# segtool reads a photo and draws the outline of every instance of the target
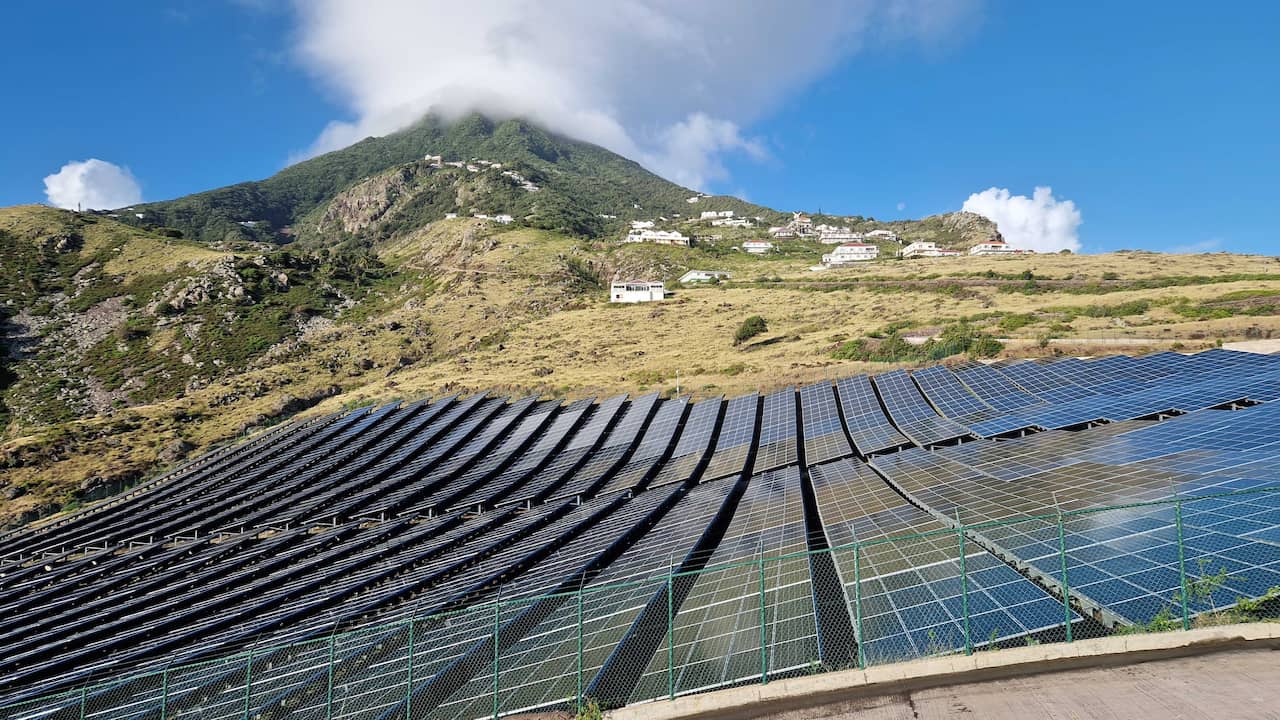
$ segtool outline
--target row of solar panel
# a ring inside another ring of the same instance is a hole
[[[6,571],[0,605],[13,613],[1,640],[10,658],[4,681],[15,685],[36,677],[81,678],[94,669],[90,659],[109,657],[112,668],[190,647],[195,638],[219,637],[201,652],[270,632],[274,638],[304,637],[341,617],[394,618],[416,609],[456,607],[484,598],[493,584],[516,577],[551,552],[571,563],[590,556],[566,551],[578,537],[606,544],[623,542],[699,473],[704,481],[739,475],[747,468],[797,474],[802,452],[807,466],[908,445],[882,411],[881,399],[904,430],[946,423],[918,391],[933,384],[916,373],[815,385],[794,393],[689,404],[645,398],[561,406],[527,400],[508,404],[480,396],[330,417],[198,465],[173,484],[49,530],[20,536],[36,541],[33,553],[50,553],[72,538],[102,548],[88,553],[67,550],[51,560]],[[862,625],[866,650],[886,655],[905,644],[953,642],[956,615],[942,584],[921,595],[927,574],[887,570],[864,579],[894,578]],[[972,468],[961,454],[979,455],[976,449],[1047,443],[1063,434],[1043,433],[1019,441],[973,442],[929,453],[915,450],[882,456],[874,463],[927,508],[947,515],[947,498],[919,495]],[[681,636],[682,658],[681,692],[729,681],[747,666],[724,647],[706,645],[701,637],[747,649],[741,623],[717,609]],[[764,603],[780,631],[765,667],[789,668],[816,643],[807,568],[780,575],[778,595]],[[993,576],[986,591],[997,636],[1029,632],[1048,596],[1024,578],[1020,596],[993,590],[1008,584]],[[1219,383],[1209,399],[1262,400],[1273,367],[1227,354],[1213,361],[1233,368],[1255,367],[1254,377]],[[977,548],[965,546],[974,571],[1014,572]],[[503,589],[518,596],[542,593],[556,585],[530,582]],[[176,535],[189,538],[170,548],[150,542],[132,550],[126,542]],[[586,533],[625,505],[641,515]],[[585,579],[592,571],[537,573],[551,583]],[[916,529],[938,522],[900,501],[895,513],[920,513]],[[1263,442],[1249,462],[1262,466],[1275,453]],[[408,511],[406,518],[361,528],[360,517],[389,518]],[[1049,463],[1050,454],[1016,456],[1030,468]],[[768,520],[766,529],[782,538],[791,522]],[[841,476],[866,474],[865,466],[846,460]],[[879,480],[866,475],[867,485],[841,491],[866,496]],[[676,493],[644,492],[627,501],[623,491],[670,487]],[[804,606],[809,601],[809,619],[779,609]],[[210,538],[211,531],[272,529]],[[594,495],[600,498],[579,507],[563,500]],[[313,522],[322,518],[336,527],[314,534]],[[839,497],[817,503],[824,519]],[[469,508],[498,508],[496,512],[469,518]],[[751,596],[735,591],[716,609]],[[1098,427],[1087,437],[1123,437]],[[192,606],[188,594],[198,586],[204,600]],[[1247,434],[1249,422],[1239,421],[1229,432]],[[1187,388],[1186,372],[1165,373]],[[1000,615],[999,607],[1024,605],[1017,613]],[[650,573],[668,568],[648,556]],[[829,470],[814,469],[815,490]],[[755,554],[767,548],[757,532]],[[1199,414],[1178,420],[1191,428]],[[707,663],[723,662],[719,676]],[[514,514],[517,504],[534,510]]]

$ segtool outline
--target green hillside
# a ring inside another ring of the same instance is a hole
[[[412,166],[428,154],[442,156],[445,161],[489,160],[517,172],[541,188],[539,193],[509,192],[510,207],[505,211],[536,227],[565,230],[581,236],[599,236],[620,226],[624,220],[710,209],[733,209],[741,214],[775,217],[778,213],[732,198],[705,198],[694,206],[685,201],[697,193],[662,179],[636,163],[597,146],[556,135],[519,119],[496,122],[479,115],[471,115],[451,124],[429,115],[409,128],[385,136],[368,138],[351,146],[294,165],[265,180],[248,182],[167,201],[139,205],[121,218],[131,224],[176,228],[189,238],[210,242],[241,240],[289,240],[296,236],[293,226],[305,216],[357,182],[400,166]],[[421,220],[438,220],[447,212],[463,209],[437,197],[424,205],[429,210]],[[599,217],[603,215],[618,216],[616,221]]]

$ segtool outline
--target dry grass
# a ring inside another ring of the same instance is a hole
[[[0,521],[54,498],[70,498],[86,478],[149,474],[162,448],[180,436],[202,448],[228,440],[276,415],[286,396],[307,397],[334,387],[338,393],[305,413],[311,415],[370,402],[474,390],[567,397],[676,389],[701,397],[764,390],[893,367],[831,359],[830,352],[843,340],[861,337],[893,321],[910,320],[924,332],[954,319],[986,315],[991,326],[999,314],[1034,313],[1037,322],[1009,333],[1023,339],[1007,349],[1010,356],[1134,352],[1181,343],[1189,350],[1244,338],[1250,327],[1280,335],[1280,317],[1240,317],[1192,322],[1168,310],[1177,299],[1206,300],[1237,290],[1280,289],[1280,281],[1248,281],[1083,295],[1064,292],[1024,294],[990,286],[966,287],[960,292],[867,288],[814,291],[776,286],[684,288],[659,305],[612,306],[603,291],[582,295],[582,279],[567,270],[566,258],[589,258],[603,269],[641,267],[644,253],[592,252],[590,246],[532,229],[489,233],[481,223],[463,220],[435,225],[379,249],[401,275],[330,326],[284,344],[257,367],[165,401],[32,433],[0,445],[0,455],[32,447],[46,459],[6,470],[5,483],[27,485],[31,496],[0,504]],[[744,281],[758,274],[796,279],[916,276],[1030,269],[1039,276],[1100,278],[1103,272],[1116,273],[1121,280],[1169,276],[1278,273],[1280,265],[1274,258],[1231,256],[1168,256],[1126,253],[1103,256],[1052,256],[875,263],[869,267],[817,273],[788,258],[731,258]],[[1155,303],[1148,314],[1125,317],[1077,317],[1047,351],[1036,340],[1054,320],[1045,308],[1098,304],[1113,305],[1136,299]],[[221,255],[151,240],[126,244],[118,259],[125,266],[157,262],[206,262]],[[745,347],[732,346],[733,329],[749,314],[766,317],[770,329]],[[679,261],[681,251],[663,249],[655,264]],[[1107,345],[1117,339],[1141,344]]]

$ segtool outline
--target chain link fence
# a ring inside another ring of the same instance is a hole
[[[0,719],[125,720],[292,718],[331,720],[418,718],[461,720],[542,711],[575,713],[833,670],[1119,634],[1184,630],[1211,625],[1280,618],[1280,488],[1266,488],[966,524],[953,519],[934,532],[866,540],[822,551],[765,557],[686,572],[654,572],[640,579],[543,596],[492,600],[460,610],[339,632],[283,646],[257,647],[218,660],[170,666],[1,707]]]

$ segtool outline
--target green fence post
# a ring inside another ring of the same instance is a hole
[[[859,669],[865,669],[865,658],[863,645],[862,608],[860,568],[860,544],[855,542],[853,547],[854,557],[854,595],[855,639],[857,662]]]
[[[169,668],[167,665],[162,672],[162,688],[160,712],[160,720],[166,720],[167,714],[168,677],[169,673]]]
[[[336,638],[336,632],[330,635],[328,659],[327,685],[326,698],[326,720],[331,720],[332,716],[332,712],[334,689]]]
[[[499,715],[499,707],[500,703],[499,696],[500,681],[499,677],[500,671],[499,635],[500,631],[500,602],[494,601],[494,615],[493,638],[494,651],[493,666],[493,687],[492,716],[496,719]]]
[[[407,720],[412,719],[413,691],[413,679],[415,646],[415,634],[416,618],[410,617],[408,624],[408,631],[407,650],[408,654],[407,681],[405,704],[406,710],[405,715]]]
[[[581,584],[577,596],[577,636],[576,659],[576,693],[578,714],[581,715],[583,704],[582,684],[583,680],[583,590]]]
[[[673,589],[673,576],[669,569],[666,591],[667,601],[667,679],[669,700],[674,700],[674,651],[673,628],[674,624]]]
[[[758,557],[759,610],[760,628],[760,648],[761,680],[762,684],[767,684],[768,672],[767,624],[766,609],[765,576],[763,550]]]
[[[251,702],[252,676],[253,656],[253,650],[250,650],[247,657],[246,670],[246,687],[243,705],[242,717],[248,720]]]
[[[85,720],[86,715],[87,693],[87,686],[83,686],[80,695],[79,716],[80,720]]]
[[[970,628],[970,620],[968,603],[967,580],[967,559],[965,549],[965,539],[964,526],[960,523],[959,508],[955,512],[958,542],[960,571],[963,626],[963,633],[965,645],[965,655],[972,655],[973,649]]]
[[[1069,596],[1068,571],[1068,565],[1065,546],[1065,531],[1062,513],[1060,507],[1057,512],[1058,538],[1060,561],[1061,585],[1064,615],[1065,639],[1068,643],[1073,642],[1073,633],[1071,621],[1071,612]]]
[[[1184,631],[1190,629],[1190,616],[1188,602],[1188,587],[1185,568],[1182,516],[1182,500],[1175,500],[1175,520],[1181,595],[1182,624]]]

